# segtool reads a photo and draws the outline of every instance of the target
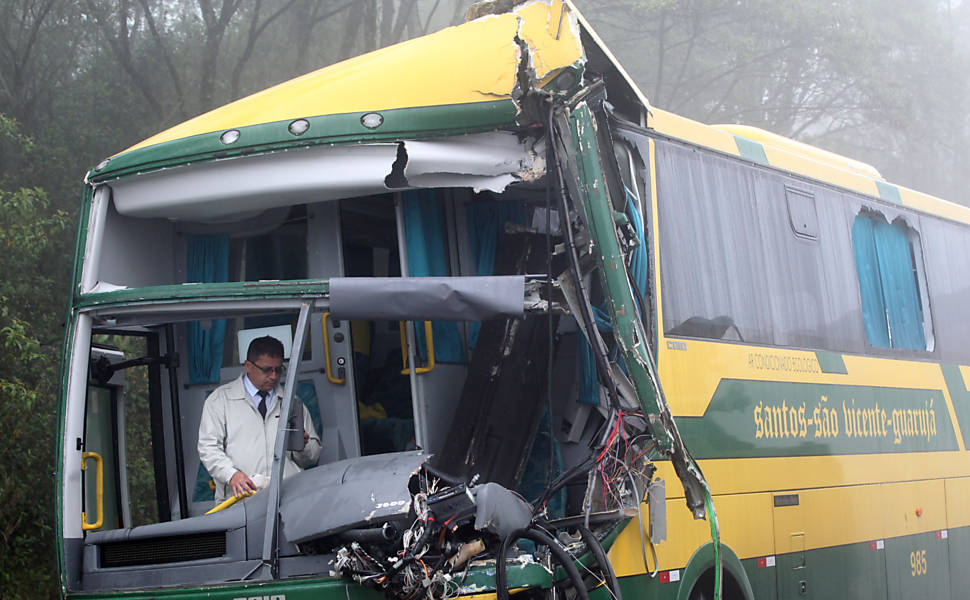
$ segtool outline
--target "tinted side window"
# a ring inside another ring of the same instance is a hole
[[[946,221],[923,217],[922,222],[922,233],[921,240],[925,250],[924,261],[927,283],[934,320],[946,325],[935,329],[935,339],[942,360],[955,363],[970,364],[970,265],[970,232],[966,226]]]
[[[781,346],[861,351],[863,343],[859,301],[855,290],[848,227],[845,221],[841,195],[828,189],[797,182],[780,174],[717,155],[700,152],[669,143],[657,142],[657,157],[663,310],[663,326],[667,335],[737,340]]]

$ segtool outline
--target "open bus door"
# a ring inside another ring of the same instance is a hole
[[[82,529],[86,531],[102,529],[113,529],[126,526],[131,520],[126,479],[121,471],[128,467],[125,459],[124,426],[124,371],[119,371],[105,382],[90,378],[87,390],[84,437],[81,441],[82,449]],[[118,350],[103,348],[92,348],[92,361],[115,363],[124,360],[124,354]]]
[[[139,331],[129,336],[119,332],[97,336],[108,343],[94,342],[90,351],[88,384],[85,407],[84,435],[79,444],[83,453],[82,504],[85,531],[106,531],[173,519],[172,505],[178,507],[178,497],[169,498],[170,464],[174,464],[166,454],[166,426],[162,417],[161,363],[167,359],[158,355],[156,334]]]

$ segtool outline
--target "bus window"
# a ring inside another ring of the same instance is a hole
[[[862,305],[862,312],[866,338],[871,345],[877,347],[923,351],[930,350],[926,333],[930,320],[921,263],[917,258],[919,236],[900,218],[890,224],[881,214],[865,211],[856,216],[852,228],[852,243]]]

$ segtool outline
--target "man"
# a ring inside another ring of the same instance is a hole
[[[269,336],[254,339],[250,344],[244,365],[245,373],[238,379],[219,387],[206,399],[199,428],[198,451],[201,460],[216,484],[215,499],[218,503],[230,496],[240,497],[256,491],[267,484],[271,475],[277,430],[281,422],[280,413],[283,396],[279,384],[283,371],[283,344],[278,340]],[[300,452],[285,451],[284,478],[316,464],[321,448],[321,442],[306,411],[303,410],[304,447]],[[293,402],[301,401],[294,397]]]

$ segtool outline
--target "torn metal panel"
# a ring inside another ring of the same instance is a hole
[[[397,154],[397,144],[369,144],[356,146],[315,148],[197,164],[170,170],[158,171],[121,179],[112,183],[113,199],[119,213],[127,216],[204,222],[241,221],[271,207],[295,204],[310,198],[319,201],[387,192],[383,179],[390,171]]]
[[[500,192],[513,181],[530,181],[544,174],[544,150],[535,146],[535,140],[521,140],[512,132],[490,132],[435,140],[403,142],[403,157],[398,144],[382,143],[302,149],[198,164],[175,169],[158,171],[117,180],[111,184],[113,200],[119,213],[127,216],[201,222],[241,222],[269,209],[304,202],[334,200],[383,193],[397,187],[467,187]],[[405,177],[403,182],[393,183],[396,171]]]
[[[523,3],[514,10],[521,20],[518,35],[525,43],[529,50],[530,70],[536,81],[542,86],[549,82],[565,67],[582,64],[584,56],[580,33],[580,28],[575,11],[568,10],[567,4],[557,0],[549,1],[539,1]]]
[[[364,277],[330,278],[330,312],[337,319],[396,320],[475,321],[499,317],[523,317],[525,305],[525,276],[484,276],[480,277],[365,278]]]
[[[687,505],[696,518],[705,518],[705,499],[709,494],[707,483],[699,467],[683,443],[670,410],[664,400],[644,329],[639,317],[619,242],[609,188],[599,155],[597,124],[590,106],[584,101],[579,101],[567,115],[572,146],[563,150],[575,160],[572,167],[580,184],[579,199],[582,203],[591,237],[597,241],[595,256],[607,295],[614,336],[622,351],[644,414],[658,448],[669,457],[684,487]]]
[[[332,534],[341,530],[364,526],[380,526],[384,521],[407,516],[411,501],[408,483],[411,477],[429,457],[417,451],[390,455],[380,455],[357,458],[320,466],[293,475],[283,482],[279,512],[284,536],[291,542],[298,543]],[[321,504],[321,498],[326,498],[326,505]]]
[[[515,135],[505,132],[486,133],[439,140],[413,140],[402,142],[407,160],[402,172],[407,186],[427,188],[444,187],[470,187],[477,191],[486,190],[498,193],[517,180],[532,181],[544,174],[544,149],[534,147],[534,140],[521,140]]]

